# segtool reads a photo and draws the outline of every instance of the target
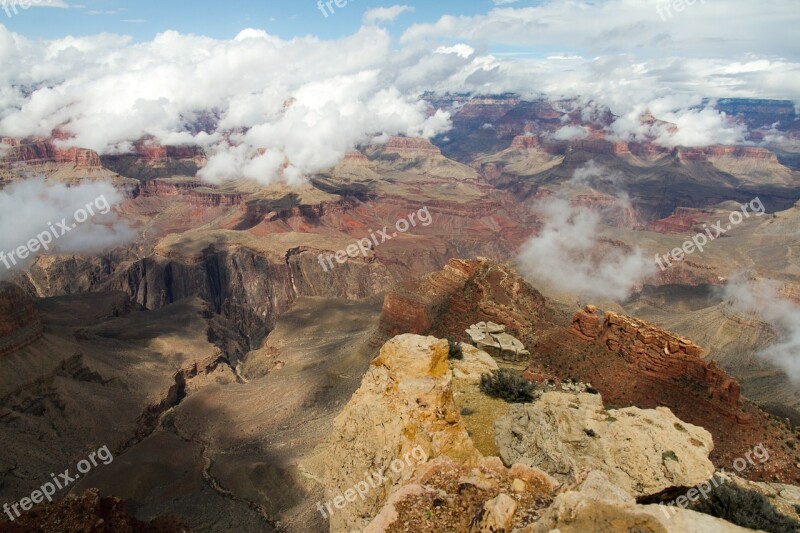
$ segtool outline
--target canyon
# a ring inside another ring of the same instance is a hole
[[[480,397],[468,365],[449,377],[445,338],[467,343],[466,329],[480,321],[501,324],[531,352],[523,361],[500,361],[540,386],[578,382],[591,385],[608,411],[668,409],[681,422],[705,429],[714,443],[705,456],[715,468],[727,467],[754,443],[764,442],[771,460],[741,475],[754,483],[800,483],[797,431],[787,418],[800,423],[800,393],[782,370],[757,355],[780,334],[774,326],[733,308],[718,292],[736,272],[746,269],[780,284],[782,294],[799,296],[800,171],[793,166],[790,146],[662,147],[653,140],[622,141],[604,134],[615,118],[607,109],[585,121],[579,101],[529,101],[516,96],[428,96],[428,111],[451,110],[453,130],[432,140],[401,137],[354,148],[333,167],[296,186],[239,180],[214,185],[195,177],[208,160],[200,146],[162,146],[152,137],[135,141],[131,153],[108,155],[81,148],[60,148],[64,136],[0,140],[0,183],[5,187],[32,174],[69,184],[109,181],[124,196],[114,211],[135,230],[135,240],[102,252],[40,255],[24,270],[11,271],[0,284],[0,356],[5,361],[0,419],[2,494],[11,500],[39,486],[42,472],[63,471],[86,447],[107,444],[118,459],[86,477],[70,492],[102,507],[100,497],[120,498],[133,519],[147,522],[175,515],[191,529],[290,531],[331,530],[356,524],[366,531],[394,531],[398,515],[408,524],[423,523],[412,507],[422,501],[447,525],[445,515],[481,508],[481,520],[501,520],[510,505],[513,527],[534,529],[528,518],[559,523],[555,510],[586,499],[597,513],[647,514],[628,494],[609,504],[588,496],[592,485],[619,482],[580,474],[562,489],[538,466],[505,465],[490,452],[496,438],[486,410],[473,419],[460,413],[464,399]],[[597,234],[602,247],[626,251],[641,247],[646,257],[677,247],[690,234],[758,195],[768,214],[742,224],[708,249],[635,287],[626,301],[590,301],[527,278],[517,252],[546,222],[534,203],[563,197],[574,208],[602,211]],[[432,462],[328,521],[312,505],[347,489],[363,471],[423,444]],[[426,206],[433,219],[326,273],[316,260]],[[777,122],[788,139],[798,139],[797,117],[779,102],[719,101],[751,129],[751,140]],[[585,128],[584,138],[556,139],[564,126]],[[577,181],[576,171],[599,168],[600,180]],[[642,124],[669,130],[672,126],[643,113]],[[407,382],[394,396],[383,396],[384,385]],[[430,380],[435,392],[424,393],[415,380]],[[478,489],[459,490],[464,477]],[[424,370],[416,356],[433,358]],[[372,434],[370,424],[393,430]],[[396,415],[410,424],[394,427]]]

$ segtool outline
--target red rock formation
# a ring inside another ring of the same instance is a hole
[[[591,341],[597,338],[601,331],[601,325],[600,320],[596,313],[596,307],[592,305],[587,305],[584,310],[577,312],[573,318],[572,327],[570,331],[575,334],[580,338],[587,341]]]
[[[683,161],[702,161],[714,157],[718,157],[729,156],[742,159],[749,159],[768,160],[778,164],[777,156],[766,148],[747,146],[721,146],[696,147],[682,147],[676,149],[678,158]]]
[[[570,142],[572,150],[588,152],[588,153],[596,155],[629,155],[630,151],[627,143],[621,142],[612,142],[604,140],[578,140]]]
[[[134,197],[143,196],[143,197],[152,196],[161,198],[180,197],[187,198],[190,205],[201,207],[234,206],[243,203],[243,194],[237,193],[227,193],[210,188],[197,181],[187,180],[183,181],[155,179],[137,184]]]
[[[656,232],[668,234],[672,233],[679,234],[684,234],[691,230],[714,211],[701,209],[692,208],[678,207],[671,216],[651,223],[649,229]]]
[[[361,152],[357,151],[349,151],[344,155],[343,161],[357,162],[362,163],[366,163],[370,160]]]
[[[641,143],[628,143],[627,146],[631,153],[639,157],[650,157],[661,156],[669,153],[669,149],[649,142],[645,142]]]
[[[440,149],[431,143],[428,139],[407,137],[391,137],[389,141],[382,147],[385,152],[399,152],[397,153],[411,152],[428,153],[441,155]]]
[[[538,136],[534,135],[523,135],[514,137],[513,142],[512,140],[511,148],[516,149],[528,149],[538,147],[540,143]]]
[[[64,149],[58,148],[49,140],[37,139],[26,140],[9,138],[3,138],[1,142],[12,147],[1,159],[7,165],[15,163],[39,164],[46,163],[73,164],[76,168],[87,169],[101,168],[102,166],[99,155],[91,150],[79,148],[68,148]]]
[[[33,301],[25,292],[16,285],[6,282],[0,282],[0,356],[11,353],[41,338],[42,334],[42,325],[38,310]]]
[[[387,338],[404,333],[425,334],[432,329],[436,320],[445,309],[449,300],[457,290],[464,286],[469,277],[470,270],[464,261],[451,260],[442,271],[436,272],[419,281],[402,283],[386,295],[383,307],[380,324],[381,333]]]
[[[63,149],[55,149],[55,162],[60,163],[69,163],[73,164],[78,168],[99,168],[102,166],[99,156],[95,151],[77,148]]]
[[[202,157],[204,154],[202,149],[197,146],[164,146],[154,141],[154,138],[147,138],[134,143],[134,153],[141,158],[149,161],[162,160],[170,158],[179,159],[190,159],[196,157]]]
[[[608,351],[621,355],[631,366],[644,373],[661,379],[674,380],[692,380],[705,386],[711,399],[732,407],[738,407],[740,403],[740,389],[737,382],[716,366],[715,362],[702,359],[703,349],[687,339],[680,337],[639,320],[607,311],[600,336],[596,339]]]
[[[526,345],[534,341],[533,319],[541,317],[543,323],[551,323],[554,312],[547,304],[543,296],[509,268],[486,259],[470,260],[451,259],[443,270],[431,274],[418,281],[403,283],[386,295],[380,325],[381,334],[386,338],[402,333],[433,334],[444,337],[451,336],[466,340],[465,330],[472,324],[482,321],[491,321],[506,326],[506,331],[518,338]]]

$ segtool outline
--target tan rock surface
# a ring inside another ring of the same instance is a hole
[[[463,360],[451,359],[450,363],[453,373],[454,378],[474,383],[479,383],[482,374],[498,369],[496,361],[487,353],[467,343],[460,343],[463,354]]]
[[[638,533],[665,533],[669,532],[682,533],[731,533],[751,531],[710,516],[687,510],[680,509],[669,517],[656,505],[637,505],[634,500],[609,481],[603,472],[591,471],[579,489],[558,494],[552,505],[538,522],[518,531],[518,533],[547,533],[555,530],[561,533],[567,533],[636,531]]]
[[[335,511],[330,520],[331,531],[348,531],[365,526],[378,512],[388,496],[397,489],[401,481],[412,476],[414,465],[394,470],[391,462],[402,458],[419,446],[428,457],[448,456],[460,464],[475,465],[481,457],[468,435],[453,400],[451,384],[452,376],[448,363],[448,344],[446,340],[407,334],[393,338],[385,344],[364,377],[361,386],[334,422],[329,443],[321,449],[328,457],[323,477],[326,499],[332,500],[375,471],[389,478],[362,497]]]
[[[564,481],[572,479],[581,469],[590,468],[605,472],[611,481],[633,495],[649,495],[672,486],[691,486],[711,476],[715,468],[707,458],[713,447],[712,435],[702,428],[682,422],[666,408],[645,410],[634,407],[605,411],[600,395],[552,392],[544,394],[533,404],[513,405],[508,414],[495,422],[496,439],[501,458],[506,464],[521,463],[537,467]]]

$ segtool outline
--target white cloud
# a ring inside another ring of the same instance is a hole
[[[553,133],[550,137],[555,140],[567,141],[585,139],[589,134],[588,128],[581,126],[563,126]]]
[[[523,272],[547,283],[558,290],[577,294],[586,298],[596,298],[623,299],[629,295],[632,289],[654,273],[652,262],[646,258],[641,250],[637,249],[629,253],[621,251],[600,251],[600,243],[597,229],[600,223],[600,215],[590,210],[573,207],[565,200],[557,199],[539,203],[536,207],[544,219],[544,226],[538,235],[526,243],[520,251],[519,258]]]
[[[78,224],[57,239],[53,238],[48,251],[39,250],[39,253],[69,253],[96,252],[115,247],[133,238],[135,234],[126,223],[121,222],[111,208],[123,200],[122,196],[112,185],[102,182],[88,182],[72,187],[56,183],[47,183],[42,178],[32,178],[12,183],[0,191],[0,250],[11,268],[22,268],[32,261],[32,256],[21,261],[15,255],[16,265],[7,257],[11,252],[25,246],[40,234],[49,232],[53,226],[59,236],[64,231],[57,225],[64,219],[69,227],[76,220],[75,214],[78,209],[86,210],[87,204],[91,204],[95,215]],[[0,265],[0,279],[9,272],[3,261]]]
[[[90,148],[106,154],[128,151],[132,142],[148,134],[165,143],[196,143],[209,149],[212,155],[208,168],[199,175],[212,181],[248,176],[264,184],[282,178],[294,181],[334,165],[347,150],[381,135],[433,136],[449,128],[449,117],[444,113],[428,116],[426,105],[412,92],[398,90],[385,71],[394,58],[386,30],[366,26],[354,35],[328,43],[312,37],[283,40],[256,29],[244,30],[230,42],[172,32],[161,33],[151,42],[131,45],[127,38],[107,35],[84,38],[67,38],[49,42],[29,41],[0,27],[0,58],[7,67],[0,74],[0,134],[11,136],[48,135],[57,127],[73,136],[62,144]],[[198,111],[213,117],[210,131],[192,134],[187,131]],[[22,93],[26,87],[36,87],[29,96]]]
[[[518,258],[522,272],[560,291],[577,294],[585,298],[604,298],[618,300],[624,299],[634,289],[655,273],[655,267],[641,249],[622,250],[603,242],[598,230],[602,223],[603,214],[595,210],[573,205],[563,198],[545,198],[535,203],[535,211],[544,220],[540,232],[521,247]],[[591,160],[587,165],[578,169],[570,181],[573,186],[586,186],[602,190],[618,199],[609,209],[625,211],[630,209],[630,203],[627,195],[621,188],[623,176],[613,173]]]
[[[484,43],[527,46],[532,48],[559,49],[590,57],[619,54],[629,51],[645,56],[658,57],[677,55],[688,57],[723,57],[736,58],[748,54],[763,54],[783,56],[800,52],[795,36],[799,14],[794,0],[766,0],[756,3],[749,0],[720,0],[696,3],[664,23],[657,10],[658,3],[651,0],[607,0],[600,2],[592,0],[549,0],[534,6],[518,7],[497,7],[486,14],[471,16],[443,16],[437,22],[414,24],[403,36],[403,41],[409,43],[446,37]]]
[[[432,116],[418,98],[423,91],[493,93],[513,92],[529,97],[579,97],[593,109],[608,109],[620,117],[607,134],[615,139],[651,139],[666,146],[741,142],[745,131],[712,108],[699,105],[704,97],[788,98],[800,103],[800,46],[795,35],[800,16],[792,0],[768,0],[757,4],[736,0],[697,3],[665,24],[657,14],[653,3],[645,0],[567,1],[518,8],[499,7],[479,16],[445,16],[432,24],[416,24],[406,31],[396,49],[387,30],[367,24],[354,34],[334,41],[309,36],[283,40],[260,29],[245,29],[230,41],[165,31],[150,42],[133,43],[129,37],[108,34],[43,41],[27,39],[0,26],[0,136],[50,135],[56,127],[73,136],[63,143],[110,153],[123,152],[145,134],[166,144],[195,143],[209,150],[214,164],[201,174],[211,180],[250,176],[262,183],[319,172],[357,144],[396,134],[431,136],[446,130],[450,123],[445,113]],[[492,45],[517,45],[535,54],[495,56],[485,51]],[[389,20],[408,9],[397,5],[370,13],[369,21]],[[555,133],[556,138],[581,139],[587,130],[567,125]],[[666,123],[647,124],[638,120],[646,110]]]
[[[725,297],[741,311],[754,314],[772,325],[778,333],[777,340],[759,353],[760,356],[781,368],[794,384],[800,384],[800,305],[790,301],[781,295],[778,290],[779,286],[775,281],[746,279],[742,274],[729,281],[725,288]]]
[[[416,11],[413,6],[403,5],[394,5],[389,7],[381,7],[370,9],[363,14],[363,22],[366,24],[374,24],[384,22],[391,22],[404,13]]]

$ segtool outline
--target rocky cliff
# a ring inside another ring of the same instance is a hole
[[[6,355],[26,346],[42,337],[43,328],[39,312],[31,298],[24,291],[14,284],[6,282],[0,282],[0,356]]]
[[[523,280],[511,269],[483,257],[476,260],[463,260],[451,259],[443,270],[431,274],[418,281],[401,284],[386,295],[381,321],[381,332],[386,338],[400,333],[435,334],[445,337],[452,336],[467,341],[465,332],[472,324],[491,321],[506,326],[506,331],[518,338],[527,346],[534,340],[536,327],[550,327],[558,314],[538,291]]]
[[[448,341],[403,334],[386,343],[362,380],[361,386],[334,422],[330,441],[323,451],[334,460],[328,462],[325,474],[326,499],[332,500],[364,480],[365,474],[375,472],[388,478],[376,487],[365,488],[362,497],[337,510],[330,517],[331,531],[346,531],[363,527],[378,513],[381,504],[413,473],[415,465],[423,463],[429,458],[444,456],[466,466],[475,466],[481,457],[471,441],[456,409],[451,386],[452,374],[448,364]]]
[[[736,414],[740,405],[740,388],[735,379],[728,375],[713,362],[702,359],[703,349],[689,340],[681,337],[640,320],[611,312],[605,313],[605,318],[601,325],[595,306],[587,306],[584,310],[576,312],[571,331],[581,339],[590,342],[597,342],[608,351],[622,357],[627,363],[640,372],[660,379],[693,381],[706,388],[709,400],[722,404],[721,408],[729,407],[734,409],[733,416],[742,421],[747,419],[740,414]]]
[[[777,450],[774,461],[746,474],[756,479],[766,479],[775,474],[787,481],[800,477],[791,450],[784,445],[787,439],[794,442],[798,439],[790,429],[779,424],[753,404],[741,397],[737,381],[712,362],[702,358],[703,350],[694,342],[631,317],[609,312],[607,322],[593,307],[577,312],[571,319],[511,269],[486,259],[472,260],[451,260],[445,268],[413,283],[404,283],[387,293],[381,317],[380,332],[373,343],[379,345],[393,335],[403,333],[432,334],[442,338],[450,336],[465,340],[461,335],[471,324],[483,321],[505,325],[507,331],[522,341],[532,353],[526,374],[530,379],[562,381],[569,378],[595,386],[610,406],[647,408],[667,407],[681,419],[710,431],[716,444],[710,458],[716,465],[727,466],[738,456],[740,443],[767,438]]]
[[[781,479],[794,480],[798,473],[791,450],[784,445],[785,439],[795,442],[796,437],[791,430],[776,423],[763,411],[741,397],[739,383],[712,361],[702,358],[703,350],[693,342],[640,320],[609,311],[603,319],[593,305],[575,313],[570,327],[552,330],[544,335],[533,351],[527,375],[534,379],[556,379],[565,376],[592,383],[602,395],[607,404],[620,407],[635,406],[642,408],[667,407],[681,419],[710,431],[716,444],[710,458],[719,466],[728,466],[737,456],[742,442],[769,441],[781,457],[746,473],[753,479],[767,479],[772,475],[780,475]]]
[[[0,142],[12,148],[0,159],[0,165],[10,166],[16,163],[39,164],[50,162],[71,164],[80,169],[101,168],[100,156],[92,150],[77,148],[69,148],[63,149],[56,147],[52,140],[40,139],[30,139],[2,138]]]
[[[526,533],[554,531],[617,531],[620,523],[650,533],[694,531],[734,533],[745,530],[711,516],[678,508],[666,515],[658,505],[638,505],[632,495],[652,494],[664,488],[705,481],[714,471],[706,456],[713,446],[709,432],[682,422],[666,409],[605,411],[598,395],[549,392],[534,404],[513,406],[510,417],[498,421],[498,436],[508,467],[496,457],[482,457],[475,448],[453,400],[454,381],[450,366],[464,363],[447,361],[448,342],[431,337],[400,335],[386,343],[362,381],[362,385],[336,419],[327,442],[317,450],[326,498],[315,505],[329,522],[329,531],[363,531],[367,533],[398,533],[406,531],[459,531],[475,533]]]

